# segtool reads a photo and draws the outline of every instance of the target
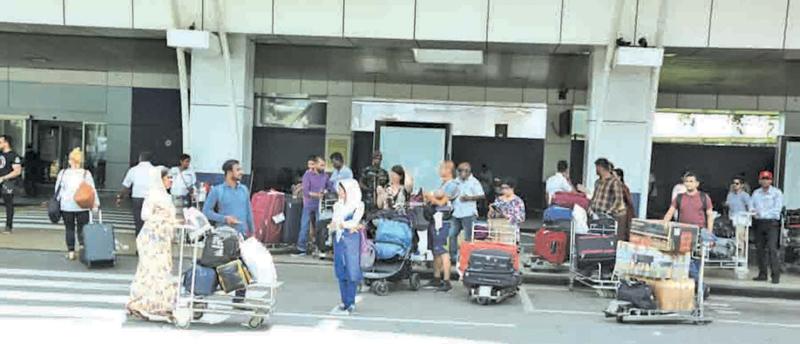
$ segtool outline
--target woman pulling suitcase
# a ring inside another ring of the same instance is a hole
[[[89,209],[97,210],[100,205],[91,173],[83,168],[83,154],[79,148],[74,148],[69,155],[69,167],[59,173],[56,183],[56,196],[59,200],[61,213],[65,226],[65,239],[68,253],[65,257],[69,260],[76,260],[75,248],[76,230],[79,243],[83,247],[83,228],[90,221]]]
[[[361,248],[361,236],[359,232],[365,206],[361,198],[361,190],[358,182],[353,179],[341,181],[337,188],[339,199],[335,205],[332,220],[329,228],[334,236],[334,271],[339,283],[341,298],[341,304],[335,309],[335,313],[350,315],[355,311],[355,297],[362,278],[360,262]]]
[[[173,277],[172,242],[177,224],[175,207],[171,197],[166,191],[171,187],[172,181],[167,169],[163,167],[157,167],[150,170],[151,185],[143,203],[142,218],[145,222],[142,230],[136,239],[136,243],[139,250],[139,260],[135,277],[131,285],[130,300],[126,306],[128,313],[133,316],[145,320],[152,320],[171,321],[177,293],[177,286]]]

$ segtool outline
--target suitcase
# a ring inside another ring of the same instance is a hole
[[[684,279],[672,280],[661,280],[647,281],[651,288],[659,309],[663,311],[690,311],[694,309],[695,303],[695,280],[688,278]]]
[[[558,222],[571,221],[572,217],[572,209],[568,208],[565,208],[553,205],[544,210],[543,219],[545,223],[554,223]]]
[[[196,277],[194,281],[194,295],[203,296],[211,295],[216,291],[218,282],[217,274],[215,269],[197,265],[196,268]],[[183,286],[187,293],[191,291],[192,276],[194,269],[190,267],[184,272],[183,279]]]
[[[556,192],[554,195],[551,203],[554,205],[570,209],[573,209],[575,205],[577,205],[587,210],[589,209],[590,201],[585,194],[577,192]]]
[[[463,282],[466,287],[481,286],[489,286],[501,288],[510,288],[519,285],[520,280],[520,275],[515,268],[515,259],[514,255],[506,250],[494,249],[480,249],[471,252],[468,261],[468,266],[465,272]]]
[[[605,235],[585,234],[583,235],[576,235],[575,240],[576,240],[575,245],[576,254],[579,264],[584,263],[595,263],[614,262],[616,259],[616,247],[617,239],[616,235]]]
[[[296,244],[298,240],[301,225],[302,209],[302,199],[296,199],[289,197],[285,197],[284,213],[285,219],[282,228],[282,242],[288,244]]]
[[[474,251],[485,250],[496,250],[503,251],[511,255],[515,271],[519,271],[519,254],[515,245],[488,241],[477,241],[473,242],[463,242],[459,249],[458,265],[461,272],[463,274],[469,266],[470,262],[469,261],[471,255]]]
[[[488,222],[480,221],[474,221],[472,228],[472,236],[473,240],[486,240],[489,235],[489,226]]]
[[[323,220],[317,220],[315,227],[315,239],[317,248],[320,253],[326,253],[332,251],[332,246],[327,245],[330,243],[332,245],[332,240],[328,241],[330,232],[328,226],[331,223],[332,219],[327,219]]]
[[[543,228],[536,232],[534,243],[535,241],[534,254],[542,258],[552,264],[562,264],[566,259],[568,248],[567,250],[568,237],[567,233],[562,231],[553,231]]]
[[[102,213],[98,212],[98,220],[96,223],[90,210],[90,222],[84,226],[83,233],[83,240],[84,248],[80,252],[80,259],[89,269],[98,264],[109,264],[114,265],[116,259],[115,254],[115,238],[112,224],[103,224],[102,217]]]
[[[281,232],[282,222],[278,223],[272,218],[284,212],[285,198],[283,193],[272,191],[260,191],[253,195],[251,201],[251,205],[255,227],[255,231],[254,236],[263,243],[279,243],[281,240]]]
[[[252,281],[250,274],[243,262],[238,259],[217,267],[216,270],[220,285],[225,293],[228,293],[246,288]]]
[[[198,262],[204,266],[214,268],[240,258],[240,253],[238,232],[230,227],[224,226],[215,229],[208,234],[205,239],[203,251],[201,256]]]

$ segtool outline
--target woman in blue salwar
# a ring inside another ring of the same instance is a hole
[[[359,232],[361,225],[361,220],[364,214],[364,204],[362,200],[360,187],[357,181],[351,179],[341,181],[337,187],[339,199],[334,206],[333,217],[329,228],[334,234],[334,270],[339,283],[341,298],[341,304],[336,308],[335,313],[349,315],[355,311],[355,297],[362,278],[360,262],[361,248],[361,236]]]

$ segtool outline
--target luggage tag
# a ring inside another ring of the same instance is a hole
[[[284,222],[285,220],[285,215],[283,212],[279,214],[272,217],[273,222],[276,224],[280,224]]]
[[[435,228],[438,230],[442,228],[443,226],[443,214],[440,212],[436,212],[433,217],[435,225]]]

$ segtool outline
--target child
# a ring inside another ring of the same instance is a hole
[[[349,315],[355,311],[355,298],[361,279],[360,254],[361,238],[359,230],[365,207],[361,197],[361,190],[358,182],[352,179],[340,181],[337,187],[339,199],[335,205],[332,220],[329,228],[334,236],[334,266],[335,274],[338,279],[342,303],[333,311],[338,314]]]

